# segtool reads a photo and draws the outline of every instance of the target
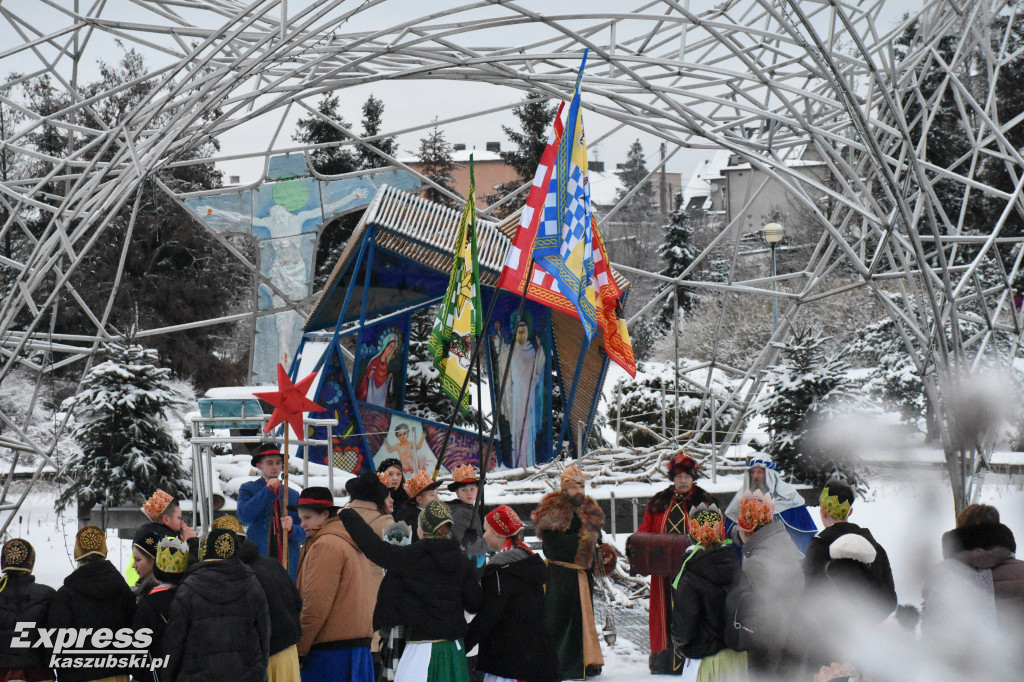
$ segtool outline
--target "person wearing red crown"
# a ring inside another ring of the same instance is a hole
[[[713,504],[713,497],[694,482],[700,475],[698,462],[683,451],[672,457],[668,464],[667,475],[672,482],[670,486],[653,496],[646,507],[642,523],[636,533],[655,533],[677,535],[688,535],[687,516],[689,510],[702,504],[707,505]],[[685,659],[672,645],[672,634],[673,592],[670,583],[678,569],[674,568],[672,577],[651,576],[649,623],[650,646],[649,667],[652,674],[681,674]]]
[[[558,682],[558,663],[553,644],[545,625],[544,593],[546,578],[545,563],[523,542],[524,525],[513,509],[505,504],[486,515],[483,539],[496,554],[487,561],[481,580],[483,599],[480,609],[470,624],[465,643],[468,651],[479,644],[476,671],[484,673],[484,682]]]
[[[488,545],[483,536],[484,530],[479,517],[474,512],[479,489],[478,479],[473,467],[468,464],[460,464],[453,470],[453,482],[446,487],[457,495],[457,499],[448,503],[454,522],[453,535],[468,556],[478,568],[484,566]]]
[[[283,499],[281,473],[283,469],[283,456],[276,445],[263,445],[252,457],[251,464],[260,471],[261,477],[240,485],[237,503],[237,516],[247,527],[247,536],[257,547],[260,554],[280,560],[283,552],[283,544],[286,537],[288,544],[288,571],[293,581],[296,580],[301,546],[307,535],[301,526],[298,514],[294,511],[289,513],[287,508],[296,506],[300,493],[292,488],[287,491],[287,500]]]

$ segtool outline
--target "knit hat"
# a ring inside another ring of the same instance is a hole
[[[302,508],[307,508],[322,512],[334,512],[339,508],[335,505],[333,493],[328,488],[316,486],[303,489],[300,494],[296,505],[288,505],[288,510],[296,510]]]
[[[212,529],[206,537],[202,547],[201,555],[201,559],[206,561],[215,560],[223,560],[232,559],[236,557],[238,553],[238,539],[234,532],[224,528]]]
[[[438,488],[440,483],[432,480],[429,474],[424,470],[420,468],[419,472],[406,482],[405,489],[410,499],[414,498],[418,495],[424,492]]]
[[[175,583],[179,582],[188,564],[188,547],[186,543],[176,538],[168,537],[160,541],[157,548],[153,572],[156,579],[165,583]]]
[[[390,494],[390,490],[380,479],[377,474],[370,472],[364,472],[358,476],[347,480],[345,484],[345,488],[352,500],[359,500],[368,501],[378,504],[382,503]]]
[[[92,525],[81,528],[76,535],[74,550],[74,557],[77,562],[88,556],[93,555],[97,555],[105,558],[107,554],[107,549],[105,532],[97,526]]]
[[[155,521],[160,518],[175,501],[174,497],[162,490],[157,490],[140,509],[151,521]]]
[[[774,512],[774,502],[770,496],[765,495],[759,491],[747,492],[741,497],[737,525],[746,532],[751,532],[759,526],[771,523]]]
[[[725,539],[724,528],[724,516],[715,504],[708,506],[702,503],[690,509],[688,525],[689,536],[693,542],[704,546],[722,543]]]
[[[426,535],[433,535],[442,526],[448,524],[453,524],[453,520],[450,509],[445,503],[439,500],[431,500],[419,515],[418,524],[421,530]]]
[[[31,573],[34,567],[35,557],[34,547],[27,541],[20,538],[14,538],[4,543],[0,555],[0,571],[6,572],[13,571]]]
[[[159,542],[163,539],[164,534],[154,529],[150,523],[138,529],[135,534],[133,540],[133,546],[137,548],[151,558],[155,558]]]
[[[461,464],[456,466],[453,472],[453,482],[447,485],[447,489],[453,492],[466,485],[471,484],[478,484],[478,479],[476,473],[472,465],[466,464]]]
[[[230,515],[225,515],[215,519],[211,525],[212,529],[225,529],[230,530],[240,537],[246,537],[246,530],[244,526],[236,516]]]
[[[574,483],[585,487],[586,478],[582,471],[575,464],[571,464],[562,471],[560,479],[560,486],[563,491],[570,485]]]
[[[274,444],[263,444],[251,457],[251,464],[253,467],[257,467],[260,461],[265,457],[269,455],[275,455],[282,456],[280,449]]]
[[[671,458],[668,465],[668,477],[672,481],[678,473],[687,473],[691,478],[696,479],[699,474],[700,464],[690,456],[684,452],[680,452]]]
[[[485,517],[485,522],[490,529],[499,536],[507,538],[516,535],[524,529],[524,525],[520,518],[512,508],[506,505],[501,505],[489,513]]]
[[[400,471],[404,469],[401,462],[398,458],[386,458],[377,467],[376,471],[380,474],[385,473],[390,467],[397,467]]]

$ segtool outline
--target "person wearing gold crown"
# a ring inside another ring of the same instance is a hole
[[[184,522],[179,502],[171,495],[162,490],[156,490],[140,509],[149,521],[138,528],[134,537],[132,559],[128,568],[125,572],[129,585],[135,588],[137,596],[146,593],[152,585],[151,571],[156,549],[156,543],[166,537],[173,537],[184,541],[189,549],[189,564],[198,563],[199,543],[196,532]]]
[[[742,540],[742,569],[737,586],[727,597],[726,616],[734,621],[726,624],[726,645],[736,650],[748,652],[748,668],[752,680],[798,680],[801,657],[796,651],[796,623],[803,586],[800,554],[782,523],[774,522],[774,505],[772,497],[759,491],[745,493],[739,502],[737,517],[738,532]]]
[[[599,674],[604,663],[594,618],[592,593],[595,569],[602,566],[599,554],[604,514],[596,502],[585,494],[585,478],[583,472],[573,463],[561,473],[561,490],[547,494],[531,515],[547,561],[546,618],[547,627],[555,642],[562,679],[580,680],[588,676]]]
[[[139,599],[133,623],[133,629],[149,628],[152,632],[152,640],[149,650],[151,660],[163,659],[166,652],[163,647],[163,638],[172,600],[188,565],[188,546],[178,539],[169,537],[161,539],[154,550],[155,557],[152,568],[154,583],[151,589]],[[133,673],[134,679],[140,682],[155,682],[156,678],[152,671],[142,670]]]
[[[399,507],[395,508],[393,515],[395,521],[407,523],[411,529],[416,529],[419,516],[430,502],[438,499],[437,489],[441,484],[433,480],[425,470],[420,469],[418,473],[409,479],[404,486],[409,499]],[[420,535],[414,531],[411,541],[415,542]]]
[[[54,673],[48,666],[49,658],[47,649],[33,648],[17,648],[10,646],[18,634],[14,628],[18,622],[34,622],[40,627],[45,626],[48,608],[55,591],[52,587],[35,582],[35,578],[32,574],[36,557],[34,548],[27,540],[15,538],[5,542],[0,553],[0,569],[4,575],[0,579],[0,680],[22,680],[26,682],[37,682],[54,680]]]
[[[454,521],[453,536],[460,544],[467,555],[479,569],[485,564],[488,545],[483,538],[483,526],[479,517],[474,512],[479,489],[478,478],[472,465],[460,464],[453,470],[453,482],[446,487],[456,494],[457,499],[448,503]]]

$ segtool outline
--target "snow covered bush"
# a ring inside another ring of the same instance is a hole
[[[657,434],[669,439],[675,432],[675,380],[672,363],[641,363],[635,379],[621,380],[616,388],[620,393],[621,419],[620,442],[635,447],[651,446],[658,442]],[[699,363],[681,358],[677,367],[686,379],[680,379],[678,404],[679,414],[679,430],[681,435],[700,428],[708,417],[710,406],[699,389],[686,381],[688,379],[702,387],[706,385],[708,369],[703,369],[687,372],[687,368]],[[729,395],[732,391],[731,380],[717,369],[712,375],[712,387],[717,395]],[[717,433],[724,434],[738,418],[738,411],[731,407],[720,415],[716,423]],[[606,415],[607,423],[613,427],[620,410],[616,408],[616,399],[611,399]],[[710,443],[710,428],[700,441]],[[665,429],[661,428],[664,414]]]
[[[795,331],[790,341],[781,346],[782,356],[779,363],[770,369],[766,385],[766,396],[759,409],[766,422],[770,439],[763,450],[772,455],[780,471],[796,481],[816,486],[823,485],[831,476],[840,474],[856,482],[856,471],[844,455],[816,444],[815,439],[809,437],[815,427],[826,423],[846,407],[860,398],[860,392],[848,375],[849,366],[840,356],[826,356],[823,347],[827,338],[804,329]]]
[[[182,466],[177,444],[163,422],[165,410],[180,401],[180,396],[171,386],[171,371],[157,366],[157,351],[129,342],[103,344],[107,360],[93,367],[84,378],[81,392],[64,401],[62,409],[73,411],[75,418],[72,435],[80,450],[65,461],[61,471],[72,479],[72,485],[63,491],[58,500],[58,509],[62,510],[77,499],[79,506],[105,505],[109,507],[142,504],[157,488],[177,497],[189,495],[190,484]]]

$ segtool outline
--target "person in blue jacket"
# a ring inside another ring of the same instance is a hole
[[[740,500],[744,495],[757,490],[771,497],[774,503],[774,520],[782,523],[801,555],[805,554],[818,529],[807,509],[803,498],[795,486],[781,479],[776,470],[776,465],[770,456],[763,453],[747,461],[742,486],[726,509],[726,534],[739,547],[743,546],[738,534],[737,519]]]
[[[261,477],[240,486],[237,503],[237,516],[247,527],[247,537],[256,544],[260,554],[280,560],[284,539],[288,541],[288,570],[292,580],[296,579],[300,547],[306,537],[305,531],[301,528],[297,512],[288,512],[288,506],[298,505],[299,492],[289,488],[287,500],[282,499],[282,482],[279,477],[283,468],[283,456],[275,445],[263,445],[252,458],[252,465],[262,473]]]

